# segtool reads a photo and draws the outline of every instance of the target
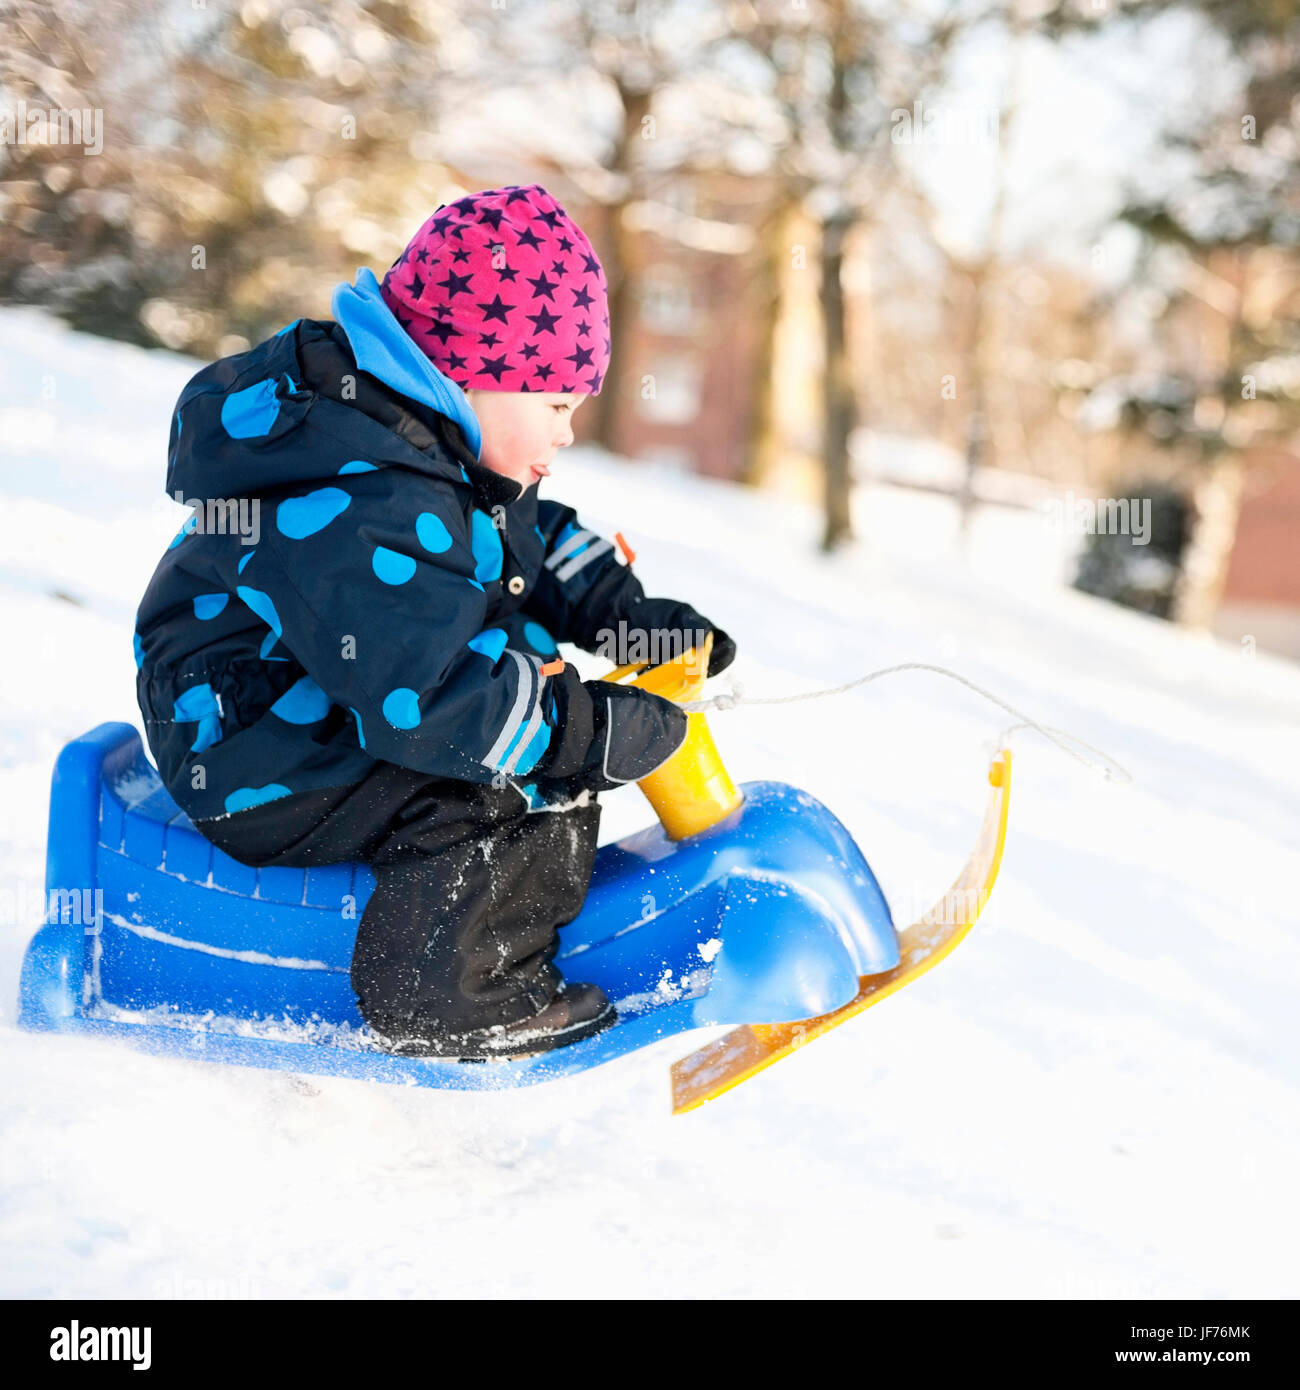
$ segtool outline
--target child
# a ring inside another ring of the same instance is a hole
[[[614,1023],[614,1006],[596,985],[564,982],[554,963],[560,927],[580,912],[593,868],[600,809],[594,793],[644,777],[682,745],[688,720],[673,703],[638,689],[581,679],[556,656],[559,640],[596,651],[603,630],[623,631],[675,651],[714,631],[710,676],[731,663],[735,644],[685,603],[649,598],[608,541],[583,528],[572,509],[536,496],[583,400],[599,391],[610,353],[604,272],[586,237],[539,184],[483,191],[437,209],[379,284],[367,269],[333,295],[334,321],[300,320],[253,348],[204,367],[182,391],[172,425],[167,490],[196,509],[161,560],[137,613],[138,699],[157,768],[172,795],[208,839],[245,864],[305,867],[358,859],[371,864],[377,883],[360,921],[350,974],[361,1012],[383,1046],[413,1054],[500,1058],[574,1043]]]

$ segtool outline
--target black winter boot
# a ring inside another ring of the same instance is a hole
[[[406,1034],[396,1027],[376,1036],[385,1049],[398,1055],[455,1057],[462,1060],[498,1060],[533,1056],[584,1040],[613,1025],[617,1019],[616,1009],[601,987],[588,983],[563,983],[555,998],[535,1016],[510,1024],[435,1037]]]

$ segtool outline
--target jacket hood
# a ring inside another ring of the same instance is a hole
[[[181,392],[172,422],[166,481],[166,492],[184,503],[258,495],[272,489],[309,482],[343,469],[392,463],[437,471],[438,463],[406,440],[357,411],[306,387],[303,351],[342,330],[355,365],[393,391],[454,422],[474,461],[481,453],[481,427],[463,391],[437,369],[406,334],[383,301],[373,273],[362,268],[354,285],[343,282],[334,291],[332,306],[337,325],[299,319],[248,351],[218,360],[198,372]],[[449,476],[464,476],[460,465],[446,463]]]
[[[463,390],[443,374],[406,333],[381,296],[378,283],[369,268],[359,268],[355,285],[341,283],[334,291],[331,308],[335,318],[344,329],[359,367],[381,380],[402,395],[420,401],[456,422],[476,459],[481,455],[481,428]]]

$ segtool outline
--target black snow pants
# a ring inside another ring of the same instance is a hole
[[[377,883],[359,922],[350,975],[362,1015],[377,1031],[439,1037],[531,1018],[552,1001],[563,979],[553,961],[559,947],[558,927],[572,921],[584,903],[594,865],[600,810],[597,800],[565,810],[532,810],[519,791],[438,778],[379,760],[363,780],[352,786],[293,794],[196,826],[216,846],[247,865],[308,867],[360,859],[371,866]]]

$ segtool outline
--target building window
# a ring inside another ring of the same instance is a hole
[[[646,271],[642,277],[640,295],[640,320],[643,326],[652,332],[673,335],[688,335],[694,327],[695,316],[690,280],[680,271],[670,267],[657,267]]]
[[[659,200],[682,216],[693,217],[697,215],[697,190],[694,182],[686,180],[675,180],[662,189],[659,195]]]
[[[639,412],[644,419],[662,424],[686,425],[694,421],[699,413],[701,367],[695,354],[660,354],[651,359],[641,377]]]

